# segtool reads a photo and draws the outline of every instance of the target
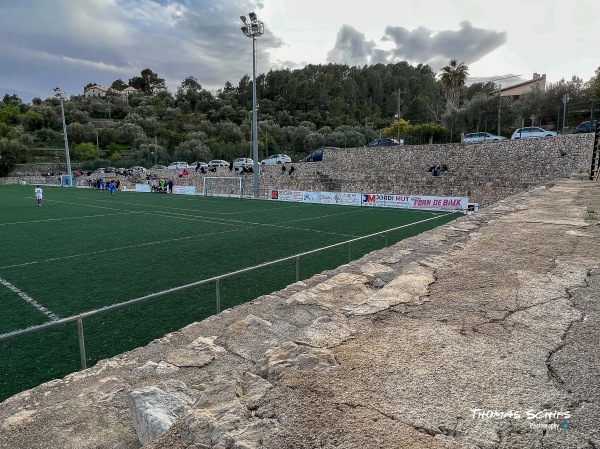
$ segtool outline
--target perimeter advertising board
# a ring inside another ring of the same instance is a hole
[[[357,193],[333,192],[320,192],[320,203],[323,204],[345,205],[360,206],[361,204],[361,194]]]
[[[191,195],[195,195],[196,193],[196,187],[194,186],[176,186],[174,185],[172,189],[172,193],[174,194]]]
[[[147,184],[135,184],[135,191],[138,192],[151,192],[151,186]]]
[[[398,194],[368,193],[326,192],[308,192],[284,190],[272,190],[270,197],[274,200],[339,205],[348,205],[357,206],[420,209],[442,211],[466,211],[468,208],[468,197],[460,197],[424,196]]]

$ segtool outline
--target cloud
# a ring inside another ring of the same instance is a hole
[[[410,31],[402,27],[386,27],[385,34],[382,40],[394,42],[395,46],[390,52],[390,57],[394,60],[404,60],[414,63],[429,64],[435,71],[446,65],[450,59],[455,59],[468,65],[479,60],[484,56],[506,43],[507,36],[505,32],[501,32],[473,27],[469,21],[462,21],[459,31],[445,30],[436,32],[423,27]]]
[[[343,63],[353,66],[358,66],[381,63],[386,64],[404,60],[414,64],[428,64],[436,71],[447,64],[450,59],[456,59],[467,64],[474,63],[506,42],[506,33],[474,27],[468,22],[463,21],[458,31],[449,30],[435,31],[423,27],[419,27],[411,31],[402,27],[386,27],[382,42],[393,42],[394,47],[388,50],[375,47],[376,43],[371,40],[367,40],[364,34],[347,25],[343,25],[338,32],[334,48],[328,53],[327,62]]]
[[[252,73],[252,40],[242,34],[239,16],[255,10],[260,17],[261,3],[253,0],[220,0],[216,2],[208,0],[79,0],[75,2],[42,2],[38,0],[20,0],[4,10],[0,18],[0,93],[25,92],[27,101],[36,96],[46,98],[52,95],[52,88],[58,85],[69,94],[80,94],[87,83],[92,82],[107,85],[120,78],[126,82],[148,67],[165,79],[170,90],[174,91],[187,76],[195,76],[204,87],[210,89],[221,88],[228,79],[235,84],[243,75]],[[257,39],[258,73],[270,70],[270,50],[284,46],[283,40],[269,32]]]
[[[337,34],[335,46],[327,55],[327,62],[342,63],[352,66],[361,66],[369,63],[371,57],[376,46],[375,42],[366,40],[365,35],[349,25],[343,25]]]

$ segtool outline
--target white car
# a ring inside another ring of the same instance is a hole
[[[253,159],[249,158],[238,158],[233,161],[233,166],[234,168],[247,167],[253,167],[254,163]]]
[[[464,142],[467,143],[481,142],[492,141],[498,141],[507,139],[502,136],[495,135],[485,132],[478,132],[476,133],[470,133],[465,135]]]
[[[287,155],[283,154],[276,154],[268,157],[260,162],[263,165],[272,165],[290,163],[292,162],[291,158]]]
[[[139,166],[135,166],[131,168],[133,174],[134,173],[145,173],[146,171],[147,170],[143,167]]]
[[[523,128],[520,128],[515,131],[510,139],[520,139],[531,138],[548,137],[557,136],[557,133],[553,131],[548,131],[538,127],[527,127]]]
[[[173,162],[166,168],[169,169],[186,169],[188,168],[188,164],[185,162]]]
[[[224,167],[228,167],[230,163],[224,160],[211,160],[208,164],[208,166],[214,167],[218,167],[220,166]]]

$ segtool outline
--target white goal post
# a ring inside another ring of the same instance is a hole
[[[203,177],[203,187],[202,194],[206,196],[216,196],[239,197],[243,197],[244,193],[244,179],[241,175],[237,177]]]

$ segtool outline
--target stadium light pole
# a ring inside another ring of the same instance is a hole
[[[253,145],[253,157],[255,164],[253,169],[254,175],[254,198],[260,198],[260,185],[258,153],[258,131],[257,120],[256,89],[256,38],[262,36],[264,33],[264,26],[263,22],[259,21],[255,13],[251,12],[248,18],[241,16],[240,17],[244,25],[241,29],[244,35],[252,39],[253,45],[253,109],[252,113]]]
[[[72,174],[71,167],[68,141],[66,123],[64,109],[64,104],[63,102],[65,95],[58,86],[53,89],[56,97],[60,99],[61,107],[61,112],[63,128],[63,134],[65,146],[66,158],[67,171],[67,175],[71,178]],[[69,181],[70,186],[71,181]]]

